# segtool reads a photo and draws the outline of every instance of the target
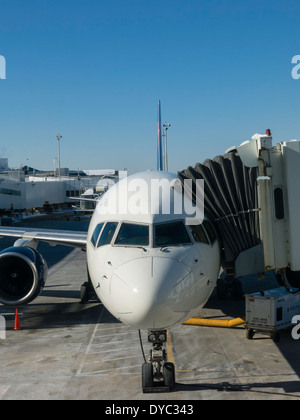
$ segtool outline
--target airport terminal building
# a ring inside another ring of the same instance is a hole
[[[7,159],[0,159],[0,210],[8,210],[12,209],[16,210],[38,208],[42,208],[46,203],[52,206],[63,205],[67,205],[74,201],[69,197],[79,197],[88,190],[92,190],[96,193],[100,193],[119,180],[120,171],[117,170],[71,171],[62,167],[60,177],[57,173],[51,172],[42,172],[27,167],[14,170],[9,170]]]

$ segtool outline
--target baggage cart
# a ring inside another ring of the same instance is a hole
[[[295,315],[300,315],[300,291],[296,289],[292,289],[289,292],[284,286],[279,288],[257,293],[246,295],[246,333],[248,339],[253,339],[255,332],[269,334],[275,342],[278,342],[280,338],[280,331],[289,328],[293,325],[292,320]]]

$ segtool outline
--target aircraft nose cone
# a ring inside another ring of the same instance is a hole
[[[132,260],[119,267],[114,273],[111,280],[111,297],[114,302],[114,307],[118,310],[113,313],[120,320],[139,329],[164,328],[170,327],[180,321],[191,310],[190,306],[190,298],[193,293],[193,287],[195,287],[195,277],[189,267],[173,259],[162,257],[145,257]]]

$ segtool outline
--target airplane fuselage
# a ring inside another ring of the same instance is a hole
[[[209,298],[216,284],[220,265],[220,253],[219,244],[217,239],[212,243],[196,242],[192,234],[190,227],[186,225],[182,216],[173,213],[153,216],[146,215],[112,214],[103,214],[102,210],[103,202],[99,202],[91,221],[87,241],[87,260],[90,277],[95,290],[98,296],[107,309],[121,322],[139,329],[148,330],[157,330],[171,327],[187,320],[196,314],[205,304]],[[122,199],[122,188],[127,188],[127,184],[121,182],[117,187],[117,201]],[[151,178],[152,173],[137,174],[148,183]],[[167,176],[162,173],[158,177]],[[107,194],[112,194],[116,191],[111,191]],[[168,232],[172,237],[168,238]]]

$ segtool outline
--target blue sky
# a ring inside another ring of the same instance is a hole
[[[87,169],[106,168],[127,168],[132,172],[156,168],[156,125],[158,100],[162,101],[162,119],[172,124],[168,137],[170,170],[176,171],[222,153],[229,147],[250,139],[253,134],[271,128],[275,142],[300,137],[300,81],[292,78],[292,56],[300,54],[300,5],[298,1],[231,0],[5,0],[0,0],[0,55],[5,56],[7,64],[7,79],[0,82],[0,157],[8,157],[10,166],[17,166],[21,163],[43,169],[53,169],[53,158],[58,156],[56,135],[59,131],[63,136],[61,144],[61,162],[63,167]]]

